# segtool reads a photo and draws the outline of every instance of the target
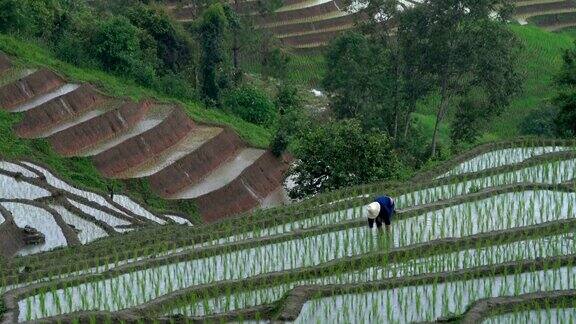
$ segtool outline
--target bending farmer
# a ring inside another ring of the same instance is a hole
[[[390,197],[386,196],[382,196],[375,199],[373,203],[367,205],[368,217],[368,223],[370,228],[373,228],[375,222],[378,229],[381,229],[383,222],[386,226],[386,230],[389,231],[390,229],[392,218],[395,212],[395,205],[394,200]]]

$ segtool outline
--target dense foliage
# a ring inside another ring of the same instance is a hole
[[[564,67],[558,78],[560,90],[559,94],[555,99],[555,103],[559,108],[555,121],[556,125],[556,133],[561,136],[567,137],[576,136],[576,48],[571,49],[566,51],[564,58]]]
[[[393,149],[391,141],[387,135],[376,130],[365,131],[357,120],[344,120],[324,123],[320,125],[311,125],[298,136],[298,141],[294,151],[299,160],[290,172],[297,186],[291,190],[290,195],[294,198],[301,198],[308,195],[343,187],[373,182],[384,179],[395,179],[400,175],[402,168]]]
[[[201,93],[204,98],[215,102],[219,102],[221,84],[219,71],[224,60],[223,38],[227,27],[227,20],[222,5],[216,4],[208,8],[204,13],[199,28],[202,52],[202,70],[201,74],[202,80]]]
[[[273,121],[276,114],[273,102],[269,99],[265,93],[253,87],[243,86],[230,92],[226,97],[224,101],[226,106],[232,113],[249,122],[260,125],[268,124]]]
[[[424,1],[413,7],[399,6],[396,0],[365,1],[367,16],[376,18],[360,26],[361,35],[356,34],[346,35],[333,42],[327,55],[327,73],[324,82],[327,88],[335,93],[330,102],[337,118],[359,117],[368,128],[377,127],[386,132],[398,143],[406,139],[417,104],[432,97],[437,98],[435,110],[436,119],[430,145],[430,156],[436,157],[439,126],[457,106],[457,121],[459,127],[463,122],[470,125],[480,117],[495,116],[508,105],[520,88],[520,76],[517,70],[517,60],[519,44],[515,36],[504,23],[508,10],[507,1],[489,0],[451,1]],[[478,135],[470,134],[457,134],[460,128],[454,127],[453,139],[471,141]],[[481,98],[471,105],[468,97],[472,94]],[[468,112],[471,109],[482,109],[482,114]],[[494,19],[493,12],[499,13],[500,19]]]
[[[161,8],[143,4],[138,1],[119,1],[111,0],[104,4],[98,2],[91,6],[82,1],[52,0],[26,0],[20,1],[0,0],[0,33],[15,33],[23,37],[36,38],[50,47],[59,58],[76,65],[99,68],[134,80],[141,84],[152,87],[162,92],[168,88],[165,83],[178,84],[181,91],[170,94],[189,99],[193,92],[195,75],[189,72],[194,70],[197,63],[193,56],[193,38]],[[167,81],[166,75],[173,80]]]

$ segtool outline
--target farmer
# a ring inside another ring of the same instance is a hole
[[[367,205],[368,217],[368,223],[370,228],[373,228],[375,222],[378,229],[381,230],[383,222],[386,226],[386,231],[389,232],[390,230],[392,218],[395,212],[395,205],[394,201],[391,197],[387,196],[382,196],[377,198],[371,203]]]

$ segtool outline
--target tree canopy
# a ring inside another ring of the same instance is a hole
[[[509,2],[504,0],[449,0],[441,1],[425,0],[409,8],[396,0],[379,0],[375,1],[364,1],[366,16],[371,17],[368,22],[361,25],[360,29],[367,37],[363,40],[358,36],[345,36],[333,42],[327,58],[328,73],[325,82],[328,88],[336,91],[332,101],[337,117],[357,117],[357,112],[363,110],[378,115],[369,117],[372,121],[382,118],[380,127],[397,140],[402,128],[408,132],[409,121],[418,101],[431,96],[437,96],[436,118],[430,149],[432,158],[437,154],[437,138],[439,126],[450,113],[451,108],[458,106],[462,109],[469,105],[459,105],[459,102],[473,92],[484,97],[482,110],[484,116],[495,116],[508,104],[521,87],[521,79],[516,66],[520,45],[515,36],[504,23],[509,13]],[[340,89],[348,84],[354,89],[347,92]]]
[[[333,121],[316,126],[310,125],[297,135],[298,139],[294,152],[299,160],[289,173],[297,186],[290,191],[290,196],[294,198],[301,198],[308,195],[348,186],[374,182],[380,180],[397,178],[403,170],[398,160],[388,136],[376,130],[366,132],[357,120],[348,119],[340,121]]]

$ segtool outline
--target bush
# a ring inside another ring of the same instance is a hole
[[[91,40],[91,50],[96,56],[102,67],[106,70],[120,72],[129,72],[136,71],[139,69],[132,67],[138,64],[142,57],[142,52],[140,46],[139,29],[131,24],[127,18],[123,17],[111,17],[98,24]]]
[[[171,96],[185,99],[192,98],[197,99],[197,97],[193,84],[181,76],[176,74],[169,73],[159,78],[159,82],[158,86],[161,91]]]
[[[292,198],[301,198],[311,195],[353,185],[365,184],[388,179],[397,179],[405,174],[405,167],[401,164],[388,136],[377,130],[365,131],[357,120],[344,120],[332,122],[323,123],[302,131],[297,137],[294,153],[299,162],[288,172],[295,181],[296,185],[289,193]]]
[[[261,125],[269,124],[274,119],[276,114],[274,105],[264,92],[255,88],[247,86],[243,86],[228,93],[224,101],[225,107],[232,112],[232,113],[249,122]]]
[[[558,108],[551,105],[546,106],[535,110],[529,113],[522,121],[519,126],[521,134],[526,135],[532,135],[544,137],[554,137],[556,128],[555,123],[556,116],[558,115]]]
[[[303,105],[303,101],[298,92],[298,89],[294,86],[287,84],[283,84],[278,88],[278,92],[274,103],[278,112],[282,115],[284,115],[293,111],[301,109]]]
[[[13,32],[33,36],[49,36],[53,30],[57,20],[63,12],[59,0],[0,0],[0,32]]]
[[[571,137],[576,136],[576,91],[568,91],[558,95],[555,101],[559,107],[559,111],[555,119],[556,131],[557,135],[564,137]]]
[[[161,68],[168,71],[177,72],[189,64],[192,59],[191,42],[190,38],[179,25],[174,25],[166,13],[151,7],[142,5],[137,5],[128,9],[127,16],[133,25],[146,31],[153,39],[155,48],[157,48],[157,58],[161,63]]]
[[[288,70],[288,66],[291,60],[291,56],[284,51],[278,48],[274,48],[270,51],[264,53],[262,60],[263,70],[263,74],[269,76],[281,79],[285,78],[287,74]]]
[[[271,143],[270,149],[273,155],[277,157],[280,157],[286,150],[288,146],[289,142],[289,137],[285,130],[279,129],[276,133]]]
[[[452,149],[457,152],[459,147],[475,143],[482,132],[482,127],[489,118],[488,116],[483,116],[489,111],[487,103],[481,99],[472,97],[467,97],[460,102],[453,121],[451,127],[450,137],[453,145]]]

